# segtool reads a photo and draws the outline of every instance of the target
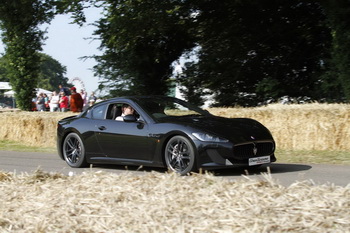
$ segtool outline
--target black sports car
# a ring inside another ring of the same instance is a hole
[[[161,96],[136,96],[132,97],[113,98],[94,105],[79,115],[62,119],[58,122],[57,135],[57,146],[60,157],[71,167],[82,167],[91,164],[105,164],[138,165],[158,167],[165,167],[183,175],[201,168],[209,168],[233,166],[255,166],[276,161],[274,154],[275,148],[275,142],[269,130],[257,121],[246,118],[236,118],[232,119],[214,116],[208,112],[176,98]],[[132,109],[132,114],[124,116],[122,112],[126,108]]]

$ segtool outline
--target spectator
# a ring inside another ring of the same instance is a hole
[[[64,91],[62,91],[61,93],[60,91],[60,96],[59,105],[61,112],[66,112],[68,109],[69,101],[67,96],[66,96]]]
[[[81,96],[83,100],[83,109],[85,109],[85,108],[88,104],[88,99],[87,94],[83,88],[80,93]]]
[[[49,110],[49,102],[50,102],[49,98],[45,92],[43,95],[44,96],[45,104],[45,111]]]
[[[37,111],[45,111],[45,101],[44,94],[42,93],[40,93],[37,98],[36,103],[37,107]]]
[[[83,106],[83,101],[82,97],[78,92],[77,94],[76,89],[77,88],[73,87],[69,89],[71,90],[70,102],[70,110],[73,112],[82,112]]]
[[[60,83],[58,87],[59,87],[59,93],[63,92],[66,94],[64,95],[68,97],[69,96],[70,96],[71,93],[70,92],[68,88],[67,87],[63,87],[62,83],[61,85]]]
[[[50,112],[54,112],[59,110],[59,99],[60,101],[59,94],[58,96],[56,91],[53,91],[52,96],[51,96],[49,105],[50,107]]]
[[[91,106],[96,103],[97,98],[94,94],[94,92],[92,92],[89,98],[89,105]]]

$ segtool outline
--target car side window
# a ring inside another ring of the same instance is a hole
[[[95,107],[92,111],[92,118],[95,119],[105,119],[106,105],[103,105]]]
[[[106,119],[111,120],[115,120],[116,117],[121,115],[122,113],[122,109],[121,104],[115,103],[113,104],[109,104],[108,108],[107,109]]]
[[[119,118],[124,115],[123,111],[123,107],[128,106],[129,106],[134,110],[133,114],[138,120],[140,117],[140,116],[132,105],[128,103],[124,102],[120,102],[112,104],[108,107],[107,115],[107,119],[109,119],[120,120],[124,118]],[[111,116],[113,117],[108,117]],[[126,114],[128,114],[127,112]],[[111,107],[112,106],[114,107]]]

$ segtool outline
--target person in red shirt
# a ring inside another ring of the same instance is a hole
[[[61,112],[66,112],[68,109],[69,102],[68,98],[63,91],[61,92],[60,93],[59,107]]]
[[[83,100],[80,94],[76,92],[76,88],[75,87],[71,87],[73,88],[70,88],[72,94],[70,96],[70,110],[73,112],[82,112],[83,106]]]

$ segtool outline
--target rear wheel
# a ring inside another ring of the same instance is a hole
[[[194,148],[192,144],[186,137],[180,136],[173,136],[168,142],[165,148],[165,161],[167,166],[169,170],[176,172],[182,175],[185,175],[191,172],[196,170],[195,156],[195,152]]]
[[[87,166],[87,164],[85,156],[85,148],[83,143],[79,135],[75,133],[71,133],[69,134],[68,134],[63,143],[63,155],[66,162],[69,166],[76,168],[83,167]]]

